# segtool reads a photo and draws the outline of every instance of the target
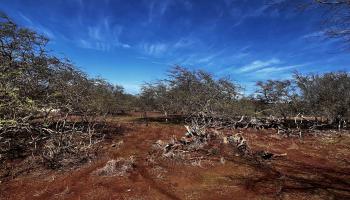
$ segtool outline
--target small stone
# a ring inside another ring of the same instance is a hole
[[[225,161],[224,157],[221,157],[220,160],[221,164],[225,164],[226,161]]]

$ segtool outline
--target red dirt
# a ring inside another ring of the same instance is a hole
[[[208,156],[198,164],[184,162],[161,158],[152,149],[152,144],[158,140],[169,140],[173,135],[181,137],[185,131],[184,126],[159,124],[153,123],[149,126],[131,123],[123,125],[131,128],[123,135],[116,136],[104,144],[102,152],[98,159],[77,169],[66,171],[35,170],[26,175],[21,175],[12,180],[0,182],[0,199],[153,199],[309,199],[350,199],[350,138],[349,133],[331,136],[316,137],[308,136],[302,139],[294,138],[280,138],[270,131],[245,130],[244,135],[253,151],[266,150],[275,153],[287,153],[287,156],[260,164],[235,155],[229,146],[222,144],[212,146],[209,148],[217,148],[218,152]],[[114,176],[108,177],[92,175],[94,171],[104,166],[108,160],[115,159],[122,157],[126,158],[135,155],[136,163],[135,169],[127,176]],[[112,147],[111,144],[123,140],[119,147]],[[225,160],[224,164],[219,161],[222,156]]]

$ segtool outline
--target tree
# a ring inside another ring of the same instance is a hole
[[[295,88],[290,80],[267,80],[266,82],[258,81],[256,85],[258,86],[257,94],[257,98],[265,107],[264,109],[270,110],[269,114],[274,115],[281,116],[285,119],[292,114],[294,114],[296,109],[293,105],[297,102],[297,96]]]
[[[47,78],[51,73],[46,64],[52,61],[46,58],[44,47],[47,42],[46,38],[38,35],[34,32],[24,28],[20,28],[6,16],[3,14],[0,18],[0,95],[1,97],[0,112],[2,124],[18,122],[24,122],[31,118],[38,109],[37,99],[46,99],[44,90],[47,88]]]
[[[337,122],[346,118],[349,119],[350,109],[350,74],[346,72],[330,72],[322,75],[314,74],[308,75],[304,75],[296,73],[294,77],[299,88],[301,92],[302,98],[305,104],[307,110],[312,114],[316,116],[326,116],[330,121],[330,123]]]
[[[162,111],[166,119],[167,122],[168,120],[168,114],[172,109],[172,103],[173,105],[172,99],[169,95],[169,93],[167,85],[162,81],[159,81],[155,83],[147,83],[142,86],[141,91],[141,101],[143,102],[143,106],[145,111],[155,110]]]
[[[227,116],[231,116],[234,112],[233,106],[239,95],[239,87],[227,78],[214,79],[212,75],[202,70],[195,71],[191,71],[185,68],[178,66],[176,66],[169,70],[167,78],[152,84],[145,84],[142,89],[141,97],[149,109],[158,110],[166,114],[169,113],[180,113],[185,116],[220,117]]]

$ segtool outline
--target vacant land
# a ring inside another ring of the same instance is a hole
[[[222,130],[222,134],[229,135],[240,132],[244,136],[252,150],[256,152],[263,150],[282,156],[259,162],[253,161],[241,156],[234,152],[231,146],[219,140],[212,140],[199,151],[189,152],[185,158],[167,158],[155,147],[157,143],[168,141],[174,137],[179,138],[183,136],[186,131],[183,125],[152,122],[147,126],[134,117],[110,118],[109,123],[124,127],[117,130],[110,129],[110,137],[100,144],[100,150],[96,159],[88,163],[69,169],[63,169],[59,171],[45,169],[40,166],[26,169],[26,159],[7,164],[12,170],[13,177],[4,179],[0,184],[0,199],[350,199],[350,137],[348,132],[325,132],[307,135],[302,138],[294,137],[284,137],[276,134],[276,130],[260,130],[250,129]],[[108,163],[114,160],[118,164],[121,160],[130,164],[108,171]]]

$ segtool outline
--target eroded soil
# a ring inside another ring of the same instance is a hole
[[[273,160],[260,163],[244,158],[234,153],[229,145],[218,143],[210,145],[202,152],[195,155],[193,160],[184,161],[173,159],[164,158],[154,150],[153,145],[157,140],[167,141],[173,136],[182,137],[186,129],[180,125],[152,123],[148,126],[138,123],[122,122],[128,129],[123,134],[115,135],[103,144],[101,152],[97,159],[76,169],[56,171],[41,169],[36,169],[27,174],[22,174],[11,180],[6,180],[0,183],[0,199],[136,199],[251,199],[350,199],[350,134],[346,133],[318,136],[306,136],[302,139],[296,138],[284,138],[277,135],[271,130],[262,131],[252,130],[244,130],[243,134],[254,151],[267,150],[273,153],[288,155]],[[111,159],[126,158],[131,156],[135,159],[135,165],[133,170],[125,176],[97,176],[93,173],[102,167]],[[238,132],[238,129],[227,133]]]

